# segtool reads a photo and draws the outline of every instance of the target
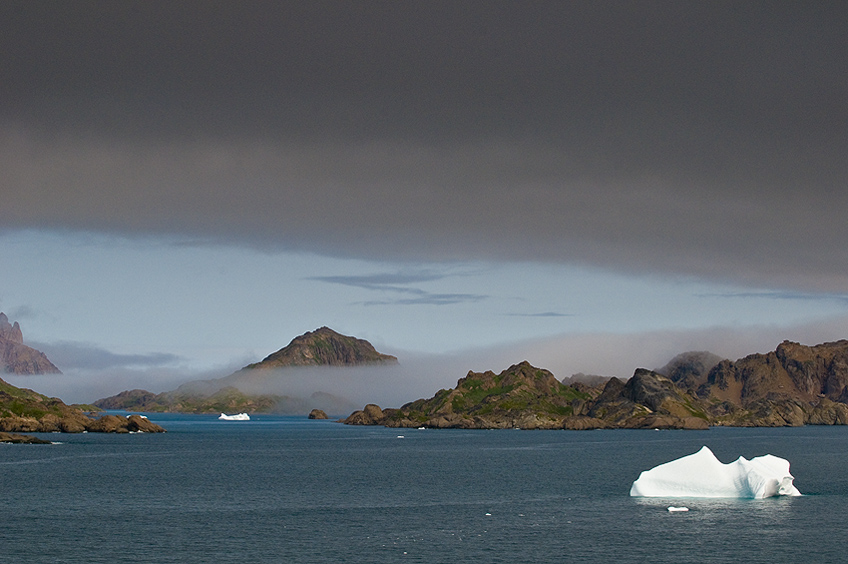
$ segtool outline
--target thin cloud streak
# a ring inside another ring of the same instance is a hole
[[[490,296],[480,294],[460,293],[439,293],[429,292],[419,288],[405,286],[409,284],[438,281],[451,276],[447,274],[423,273],[384,273],[368,275],[344,275],[311,277],[307,279],[374,291],[411,295],[416,297],[385,300],[370,300],[358,302],[362,305],[369,306],[394,305],[434,305],[439,306],[478,302],[489,298]]]
[[[489,296],[477,294],[455,293],[443,293],[445,294],[420,292],[419,297],[415,298],[408,298],[392,300],[375,300],[360,302],[363,305],[368,306],[391,305],[433,305],[437,306],[454,305],[464,303],[476,303],[488,299]]]
[[[695,294],[696,297],[736,299],[747,299],[754,298],[761,299],[786,300],[816,301],[848,303],[848,295],[843,294],[790,292],[768,291],[764,292],[737,292],[715,293],[705,293]]]
[[[423,282],[430,282],[440,280],[448,276],[443,274],[423,273],[407,274],[409,273],[381,273],[379,274],[357,275],[318,276],[306,278],[312,280],[363,288],[368,289],[400,291],[406,290],[401,285]]]
[[[542,312],[538,313],[510,313],[505,315],[513,317],[533,317],[546,318],[569,317],[574,317],[575,314],[555,312]]]

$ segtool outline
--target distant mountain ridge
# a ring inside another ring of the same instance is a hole
[[[61,374],[60,370],[49,360],[45,354],[35,349],[23,344],[23,337],[21,329],[17,321],[11,324],[4,312],[0,312],[0,373],[4,372],[19,375],[54,374]]]
[[[239,384],[252,383],[274,377],[273,370],[324,366],[338,368],[377,365],[391,365],[399,363],[395,356],[380,353],[366,340],[340,334],[326,326],[294,338],[289,344],[259,362],[250,364],[230,375],[216,380],[202,380],[185,383],[175,390],[156,394],[143,390],[124,391],[114,396],[97,400],[94,405],[103,409],[120,409],[144,411],[203,413],[242,411],[253,413],[306,413],[317,407],[334,414],[349,413],[353,406],[347,399],[318,391],[306,397],[294,397],[282,394],[249,394],[239,389]]]

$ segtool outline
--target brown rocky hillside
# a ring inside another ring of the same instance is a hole
[[[625,382],[613,377],[600,387],[593,388],[577,382],[569,386],[557,382],[549,372],[523,362],[499,374],[471,372],[452,389],[439,391],[433,398],[411,402],[398,409],[384,409],[372,404],[344,420],[349,424],[377,424],[396,427],[537,428],[591,429],[598,428],[665,428],[706,429],[710,426],[795,426],[809,424],[848,424],[848,340],[810,346],[784,341],[772,353],[750,355],[734,362],[704,352],[683,353],[661,369],[665,374],[640,368]]]

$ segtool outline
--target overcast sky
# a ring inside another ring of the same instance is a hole
[[[94,369],[104,381],[124,370],[144,383],[253,362],[322,324],[373,341],[383,352],[429,355],[477,353],[459,373],[444,376],[449,386],[468,369],[498,371],[525,356],[563,378],[576,371],[630,374],[637,365],[663,365],[678,347],[709,348],[725,356],[773,349],[783,338],[810,343],[848,336],[848,158],[848,7],[842,2],[212,2],[3,1],[0,11],[0,306],[67,373]]]

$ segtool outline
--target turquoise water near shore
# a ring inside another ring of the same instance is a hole
[[[394,429],[345,426],[334,422],[258,415],[248,422],[221,422],[213,416],[150,414],[150,418],[170,430],[165,435],[42,434],[61,445],[0,445],[0,562],[371,562],[761,562],[845,562],[844,532],[848,527],[848,428],[714,429],[707,431],[485,431]],[[707,444],[722,462],[769,453],[789,459],[801,497],[758,500],[662,500],[630,498],[628,490],[641,471],[697,450]],[[668,513],[671,504],[690,507],[688,513]]]

